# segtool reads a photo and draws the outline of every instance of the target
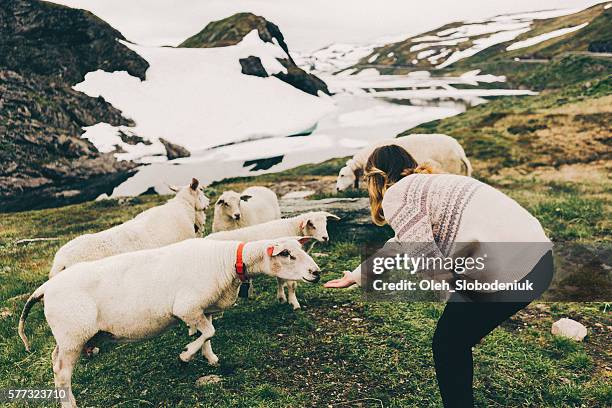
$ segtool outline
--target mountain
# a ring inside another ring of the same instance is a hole
[[[597,5],[568,15],[565,10],[556,10],[496,16],[488,20],[456,22],[450,23],[436,29],[392,43],[377,47],[349,69],[360,70],[373,67],[384,73],[404,73],[419,70],[433,70],[441,74],[465,72],[479,68],[487,73],[507,76],[511,86],[520,85],[523,78],[544,64],[572,55],[600,58],[596,53],[610,52],[612,45],[612,33],[610,29],[612,17],[611,3]]]
[[[35,0],[0,0],[0,210],[14,210],[24,208],[40,208],[92,199],[104,192],[110,192],[114,186],[129,176],[135,165],[127,162],[118,162],[111,153],[100,153],[90,141],[81,138],[83,127],[105,122],[117,125],[133,125],[132,121],[123,117],[120,112],[102,98],[93,98],[72,89],[72,85],[82,81],[87,72],[99,70],[123,70],[143,80],[149,63],[117,40],[126,40],[119,32],[89,12]]]
[[[316,96],[319,91],[329,95],[327,84],[314,75],[308,73],[296,65],[284,40],[283,35],[278,27],[264,18],[250,13],[238,13],[224,19],[209,23],[203,30],[181,43],[178,47],[189,48],[209,48],[224,47],[239,44],[252,30],[257,30],[260,39],[264,42],[279,45],[286,54],[286,58],[276,58],[281,65],[284,69],[271,75],[303,91]],[[244,74],[265,77],[270,76],[257,55],[239,59]]]

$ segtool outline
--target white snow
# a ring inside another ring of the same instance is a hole
[[[122,141],[119,135],[119,131],[122,131],[129,135],[134,128],[123,126],[113,126],[107,123],[102,122],[91,126],[83,127],[85,132],[81,137],[89,140],[101,153],[107,153],[115,151],[117,147],[121,148],[124,152],[114,154],[118,160],[136,160],[146,156],[150,157],[156,155],[165,155],[165,147],[157,140],[148,145],[141,142],[135,145],[128,144]]]
[[[367,63],[372,63],[376,61],[379,55],[378,53],[377,53],[373,55],[367,60],[369,62]]]
[[[612,8],[612,3],[609,3],[605,5],[604,8],[606,10],[610,8],[611,6]]]
[[[423,59],[433,55],[438,51],[434,50],[426,50],[418,53],[416,58],[420,60],[421,59]]]
[[[502,43],[514,39],[519,35],[529,30],[529,23],[524,23],[522,28],[514,29],[516,30],[498,32],[486,38],[478,38],[473,40],[473,46],[467,49],[458,51],[455,52],[442,63],[436,66],[438,69],[446,67],[460,60],[474,55],[483,50],[496,44]]]
[[[111,73],[100,71],[88,73],[84,81],[76,85],[75,89],[95,97],[100,95],[137,123],[132,130],[138,135],[154,141],[161,137],[185,147],[192,152],[221,144],[260,137],[285,136],[301,132],[315,125],[320,118],[334,109],[333,102],[328,98],[319,98],[301,91],[273,77],[263,78],[242,74],[239,59],[251,55],[258,56],[269,73],[280,72],[283,68],[275,58],[286,58],[286,54],[279,46],[261,41],[255,30],[234,46],[207,49],[199,48],[192,49],[139,46],[123,42],[150,63],[145,82],[124,72]],[[115,133],[114,129],[100,127],[91,140],[104,140],[99,133],[104,129]]]
[[[509,51],[523,48],[538,44],[544,41],[577,31],[587,26],[590,23],[586,22],[585,23],[575,26],[561,29],[546,33],[524,40],[515,42],[505,49]]]

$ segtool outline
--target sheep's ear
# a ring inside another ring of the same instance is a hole
[[[281,245],[270,245],[266,250],[267,254],[271,257],[273,256],[277,256],[283,249]]]
[[[308,221],[307,219],[306,225],[312,228],[314,228],[315,227],[313,222],[311,222],[313,221],[309,219]]]
[[[243,201],[247,202],[248,200],[252,198],[252,196],[250,195],[243,195],[239,198]]]
[[[190,188],[195,191],[196,191],[199,185],[199,181],[195,178],[192,178],[191,185],[190,183]]]
[[[178,192],[180,189],[180,187],[173,185],[167,185],[170,190],[175,193],[179,193]]]
[[[330,218],[336,220],[340,220],[341,218],[331,213],[327,212],[321,212],[327,217],[325,218]]]

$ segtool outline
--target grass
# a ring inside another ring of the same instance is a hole
[[[255,297],[240,303],[215,321],[213,345],[222,365],[210,368],[203,358],[196,358],[188,365],[179,364],[177,356],[189,340],[186,327],[175,328],[154,339],[134,344],[101,344],[101,355],[80,361],[73,378],[75,395],[82,406],[129,407],[380,407],[441,407],[433,368],[430,344],[435,325],[443,309],[442,304],[365,302],[359,290],[330,291],[319,285],[300,285],[298,297],[304,309],[295,312],[275,300],[275,281],[258,277]],[[609,122],[611,113],[610,78],[605,75],[554,91],[546,91],[537,97],[496,99],[457,116],[425,124],[405,133],[447,133],[460,140],[472,161],[476,177],[506,192],[530,211],[555,241],[610,242]],[[518,313],[484,339],[475,350],[475,392],[478,407],[612,407],[610,342],[612,338],[610,303],[537,303]],[[129,199],[86,203],[59,208],[0,215],[0,388],[51,387],[54,381],[49,356],[55,344],[39,304],[33,308],[26,329],[35,351],[26,354],[16,332],[19,315],[27,296],[46,279],[55,250],[76,235],[101,230],[125,221],[141,211],[164,201],[166,197],[146,196]],[[323,282],[339,276],[342,270],[352,269],[360,263],[360,242],[382,242],[391,235],[389,230],[365,225],[357,232],[341,222],[330,224],[330,245],[316,245],[313,255],[324,272]],[[249,185],[333,186],[334,177],[347,159],[335,159],[274,174],[225,180],[210,186],[206,192],[213,200],[224,189],[240,190]],[[562,316],[577,320],[588,326],[589,334],[582,344],[551,336],[550,325]],[[194,384],[199,377],[210,374],[220,375],[223,382],[199,387]],[[60,240],[16,245],[18,238],[56,237]],[[329,188],[318,190],[313,199],[330,197]],[[364,191],[342,193],[344,197],[364,196]],[[549,73],[550,81],[564,81],[556,73]],[[578,64],[581,60],[567,60],[558,64]]]
[[[430,349],[431,336],[444,305],[431,303],[365,303],[359,290],[332,291],[316,286],[299,285],[299,297],[304,309],[296,312],[276,302],[273,280],[261,278],[256,279],[256,296],[225,312],[215,323],[217,332],[212,344],[221,361],[220,368],[209,367],[202,357],[185,366],[178,363],[177,355],[189,340],[185,327],[172,329],[159,337],[141,343],[117,345],[103,342],[99,356],[81,360],[74,374],[75,395],[82,406],[133,407],[211,407],[216,406],[251,407],[359,406],[370,407],[436,407],[440,405]],[[612,400],[609,378],[610,315],[605,304],[540,304],[528,308],[488,336],[475,351],[476,370],[475,385],[478,406],[596,407],[609,405]],[[27,332],[33,343],[34,353],[26,354],[16,332],[19,313],[28,294],[45,279],[54,253],[65,241],[79,234],[106,228],[129,218],[138,212],[164,201],[163,197],[148,196],[119,201],[92,202],[55,209],[8,214],[3,214],[0,223],[0,387],[52,386],[50,355],[54,342],[39,305],[34,308],[28,320]],[[599,230],[604,219],[603,201],[592,203],[585,197],[602,193],[597,190],[586,191],[580,184],[554,181],[549,183],[511,179],[505,181],[505,189],[531,209],[552,234],[575,239],[594,236],[605,239]],[[345,231],[342,222],[329,226],[333,244],[315,247],[316,259],[324,272],[324,281],[338,276],[341,270],[354,268],[360,261],[359,242],[385,240],[390,231],[367,226],[359,237]],[[336,171],[340,160],[293,169],[292,174],[268,175],[253,179],[233,179],[210,187],[209,194],[214,195],[226,188],[238,189],[248,183],[267,183],[275,179],[325,177]],[[555,338],[549,333],[551,322],[561,317],[573,317],[590,327],[589,338],[582,344]],[[223,383],[197,387],[196,378],[209,374],[220,375]],[[16,245],[17,238],[58,236],[60,240]]]

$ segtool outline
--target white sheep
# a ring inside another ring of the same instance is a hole
[[[212,231],[214,232],[231,230],[265,222],[280,218],[280,209],[277,196],[273,191],[268,188],[260,186],[254,186],[246,189],[240,194],[233,191],[225,191],[219,198],[215,204]]]
[[[142,212],[132,219],[124,223],[100,232],[82,235],[68,242],[57,251],[49,276],[51,278],[63,270],[79,262],[91,261],[126,252],[160,247],[187,239],[196,237],[206,221],[204,211],[210,202],[199,186],[198,180],[193,179],[190,185],[179,189],[172,188],[177,191],[176,195],[163,205],[154,207]]]
[[[327,219],[331,218],[339,220],[340,218],[328,212],[320,211],[301,214],[297,216],[275,220],[260,224],[228,231],[224,231],[213,233],[205,237],[205,239],[218,240],[235,240],[248,242],[257,240],[279,238],[287,236],[294,236],[311,237],[320,242],[326,242],[330,239],[327,230]],[[282,303],[288,302],[295,310],[301,307],[296,297],[297,282],[293,281],[288,281],[281,278],[277,278],[277,298]],[[287,288],[287,297],[284,289]]]
[[[373,151],[380,146],[395,145],[402,147],[420,164],[428,164],[441,172],[471,176],[472,167],[462,147],[457,140],[450,136],[442,134],[413,134],[392,139],[381,140],[369,145],[356,153],[353,158],[348,160],[345,167],[340,169],[336,184],[337,191],[343,191],[353,187],[358,188],[360,179],[363,174],[368,159]]]
[[[201,334],[197,339],[187,345],[179,357],[184,362],[189,362],[200,349],[210,364],[217,365],[218,357],[213,353],[210,341],[215,332],[212,322],[212,314],[232,306],[237,298],[240,282],[235,267],[241,243],[233,241],[217,241],[195,238],[164,247],[122,254],[98,260],[74,265],[37,288],[25,304],[19,323],[18,332],[27,350],[31,349],[25,333],[25,321],[32,306],[44,297],[44,313],[56,341],[52,357],[55,386],[68,389],[69,401],[62,402],[62,407],[76,407],[71,385],[72,372],[84,346],[98,333],[105,333],[118,341],[135,341],[156,336],[180,320],[188,325],[196,327]],[[247,242],[242,249],[243,261],[249,274],[261,274],[315,283],[319,280],[320,270],[312,258],[304,251],[296,238]]]

